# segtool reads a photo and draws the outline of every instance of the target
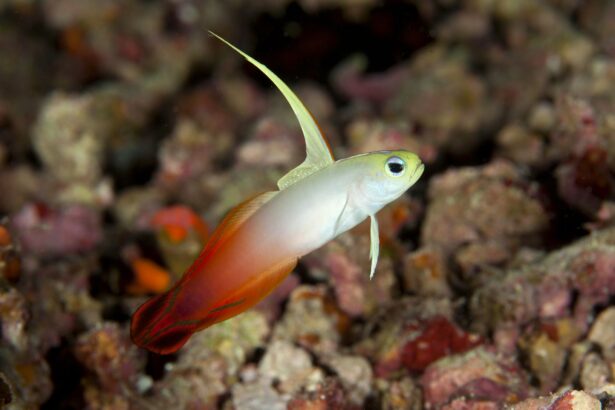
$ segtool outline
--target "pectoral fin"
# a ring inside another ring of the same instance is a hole
[[[300,124],[305,140],[307,155],[303,163],[288,173],[278,181],[278,187],[282,190],[318,170],[334,162],[334,159],[328,144],[322,135],[318,126],[307,109],[299,99],[285,83],[274,73],[265,66],[222,38],[216,34],[210,31],[211,34],[219,39],[240,54],[265,74],[276,86],[282,93],[291,106]]]
[[[375,215],[370,215],[370,236],[371,240],[370,247],[370,257],[371,261],[370,280],[371,280],[375,272],[379,255],[379,234],[378,223]]]

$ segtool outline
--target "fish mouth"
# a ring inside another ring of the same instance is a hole
[[[411,174],[410,179],[410,186],[414,185],[419,178],[420,178],[424,171],[425,166],[421,161],[415,168],[413,173]]]

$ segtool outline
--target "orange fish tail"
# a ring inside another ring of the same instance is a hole
[[[256,276],[241,287],[231,292],[218,295],[207,303],[206,292],[202,292],[197,305],[192,302],[184,290],[198,291],[198,286],[189,285],[188,289],[183,289],[187,282],[181,282],[167,292],[152,298],[139,307],[132,317],[131,328],[131,335],[135,344],[159,354],[167,354],[175,352],[185,344],[193,333],[235,316],[255,305],[274,289],[288,274],[296,265],[296,259],[287,260]],[[208,306],[206,310],[199,310],[204,305]]]
[[[180,281],[170,290],[149,300],[139,307],[132,317],[131,334],[134,343],[141,347],[160,354],[168,354],[176,351],[185,344],[193,333],[239,314],[253,306],[275,288],[296,265],[297,259],[293,256],[259,272],[252,272],[254,268],[247,263],[233,265],[234,258],[242,258],[241,253],[230,253],[225,254],[233,271],[227,271],[224,263],[217,263],[212,267],[212,257],[225,249],[226,246],[235,246],[230,239],[246,219],[275,194],[270,192],[263,194],[245,202],[229,212],[211,238],[199,257],[188,270]]]
[[[175,285],[175,287],[163,294],[158,295],[150,299],[139,307],[132,317],[131,326],[131,336],[134,343],[139,346],[159,354],[169,354],[175,352],[184,345],[196,330],[196,322],[188,320],[183,320],[177,317],[174,307],[178,294],[181,289],[181,284]]]

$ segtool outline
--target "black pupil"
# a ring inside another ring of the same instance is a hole
[[[402,172],[404,168],[402,163],[392,162],[388,164],[389,169],[393,174],[397,174]]]

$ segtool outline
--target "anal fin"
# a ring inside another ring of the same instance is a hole
[[[199,330],[237,315],[252,307],[268,295],[276,288],[297,265],[297,258],[292,259],[281,262],[267,270],[258,274],[251,280],[223,299],[213,307],[210,312],[199,324]]]

